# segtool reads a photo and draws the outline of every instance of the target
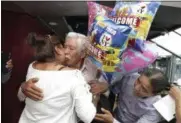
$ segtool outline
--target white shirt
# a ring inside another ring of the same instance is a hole
[[[26,80],[37,77],[39,78],[39,81],[35,84],[40,88],[42,88],[44,96],[43,100],[41,101],[35,101],[28,98],[27,97],[25,101],[26,105],[20,118],[19,123],[77,123],[77,115],[83,122],[87,123],[90,123],[93,119],[96,113],[96,110],[92,102],[92,95],[89,91],[89,86],[84,79],[80,71],[78,70],[74,70],[52,71],[45,71],[34,69],[31,64],[30,64],[27,75]]]
[[[85,80],[87,83],[91,81],[91,80],[95,80],[97,79],[96,76],[98,68],[87,58],[85,58],[84,63],[80,70],[81,71],[83,76],[84,76]],[[26,97],[22,92],[21,88],[20,86],[18,93],[18,97],[20,101],[24,101]],[[99,82],[106,82],[106,81],[102,75],[101,75],[99,79],[98,78]],[[109,91],[108,91],[104,94],[108,96],[109,95]]]

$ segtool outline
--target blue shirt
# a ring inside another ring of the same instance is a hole
[[[143,99],[143,98],[136,97],[133,92],[134,86],[134,84],[136,80],[139,76],[139,74],[133,74],[125,76],[120,81],[114,84],[111,88],[111,89],[115,94],[119,94],[117,108],[116,108],[114,113],[117,120],[122,123],[156,123],[160,121],[161,121],[162,117],[161,116],[156,110],[153,106],[153,104],[161,98],[160,96],[154,96],[147,98]]]

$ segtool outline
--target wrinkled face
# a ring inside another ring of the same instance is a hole
[[[55,52],[56,50],[55,59],[62,64],[64,64],[65,60],[65,51],[63,46],[61,45],[57,46],[56,45]]]
[[[80,64],[81,59],[82,59],[80,54],[78,50],[78,45],[77,47],[76,39],[68,38],[67,40],[66,38],[65,44],[65,48],[64,46],[65,50],[65,61],[66,65],[70,66],[71,67],[75,67],[79,62]]]
[[[144,75],[141,75],[136,81],[134,85],[134,94],[139,97],[148,97],[153,96],[151,83],[150,82],[148,77]]]

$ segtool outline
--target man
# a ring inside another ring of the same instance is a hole
[[[102,77],[99,77],[96,78],[96,70],[91,70],[92,68],[88,66],[89,61],[87,60],[89,59],[85,59],[86,55],[86,49],[88,41],[88,38],[84,35],[78,33],[72,32],[71,32],[67,34],[65,41],[65,57],[66,61],[65,62],[67,66],[73,67],[81,70],[87,82],[89,82],[92,80],[98,79],[100,78],[100,81],[104,81],[104,83],[100,85],[108,86],[107,85],[105,81]],[[28,97],[34,100],[42,100],[43,98],[43,90],[37,87],[36,87],[35,83],[38,82],[38,78],[33,78],[29,80],[28,81],[21,84],[18,94],[18,99],[19,97],[20,101],[24,101],[26,97]]]
[[[157,123],[162,120],[161,116],[160,115],[153,106],[153,104],[161,98],[159,94],[168,87],[170,86],[167,79],[161,71],[156,69],[149,69],[140,74],[133,74],[125,76],[118,82],[114,85],[113,84],[110,88],[114,93],[119,95],[118,98],[117,107],[114,112],[115,119],[109,111],[102,109],[103,114],[97,114],[96,117],[97,120],[103,121],[106,123]]]

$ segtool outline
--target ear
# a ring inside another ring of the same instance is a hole
[[[80,52],[81,56],[81,58],[86,58],[88,55],[88,49],[87,48],[85,49],[84,50]]]
[[[61,54],[62,52],[62,46],[55,46],[55,50],[56,54]]]
[[[87,55],[87,53],[86,52],[82,52],[81,55],[81,57],[82,59],[86,57]]]

